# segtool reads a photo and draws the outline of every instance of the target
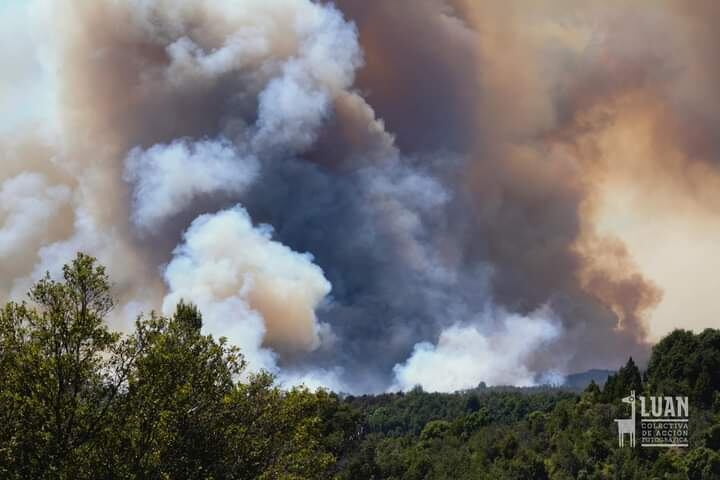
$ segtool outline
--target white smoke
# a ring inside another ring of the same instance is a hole
[[[496,331],[485,332],[482,326],[494,323],[487,317],[481,323],[470,325],[457,324],[441,332],[437,345],[426,342],[417,344],[410,358],[403,364],[394,366],[396,381],[391,390],[407,391],[418,385],[428,391],[451,392],[475,387],[481,382],[491,385],[533,386],[538,372],[531,371],[527,366],[528,357],[560,335],[560,328],[552,313],[546,307],[526,316],[499,312],[495,314],[503,318],[499,327]]]
[[[142,230],[157,229],[162,220],[184,210],[199,195],[216,193],[239,194],[257,178],[260,168],[259,161],[268,161],[278,154],[293,155],[302,153],[314,143],[324,122],[330,116],[333,99],[349,93],[355,71],[363,63],[355,26],[345,21],[335,8],[316,4],[305,0],[275,0],[271,2],[252,1],[232,6],[216,2],[205,2],[206,15],[218,17],[217,31],[224,33],[225,38],[216,39],[211,31],[198,33],[190,21],[200,7],[196,2],[182,2],[180,7],[173,8],[163,2],[141,2],[139,9],[134,11],[139,25],[160,42],[168,34],[176,39],[165,48],[169,61],[159,73],[150,71],[144,79],[147,89],[206,90],[230,79],[238,85],[228,93],[235,108],[222,119],[224,138],[212,141],[177,140],[169,144],[157,144],[146,150],[134,148],[125,161],[125,180],[131,183],[133,194],[133,222]],[[241,115],[257,102],[256,122],[249,125]],[[152,18],[172,12],[165,30],[159,29]]]
[[[276,352],[310,351],[319,345],[329,329],[316,321],[314,310],[331,288],[309,256],[298,254],[270,240],[270,227],[254,227],[242,208],[201,217],[192,225],[162,279],[157,276],[158,263],[149,263],[170,253],[155,252],[138,241],[138,234],[163,232],[163,223],[193,207],[200,198],[215,196],[237,198],[262,175],[263,164],[305,151],[316,139],[337,98],[353,96],[352,85],[362,58],[355,26],[344,19],[335,7],[306,0],[251,0],[240,2],[209,0],[161,0],[101,1],[83,4],[39,0],[2,6],[0,37],[25,49],[0,51],[0,61],[12,70],[0,78],[0,98],[28,91],[28,83],[42,89],[41,103],[57,102],[58,118],[49,118],[53,105],[32,105],[32,119],[3,112],[1,134],[12,135],[13,142],[33,145],[9,158],[5,138],[0,138],[0,256],[4,262],[0,291],[3,298],[21,297],[34,280],[48,271],[55,277],[78,250],[89,253],[107,265],[121,303],[115,313],[147,311],[180,296],[200,304],[213,331],[253,350],[259,366],[274,366]],[[198,270],[197,285],[184,285],[173,274],[191,257],[209,262]],[[228,238],[236,238],[239,253],[227,260]],[[223,279],[211,274],[212,267],[236,269]],[[54,129],[37,139],[35,124]],[[128,326],[134,318],[114,319],[115,327]],[[177,106],[187,103],[200,110],[191,114]],[[203,289],[199,284],[206,280],[212,284]]]
[[[320,346],[320,328],[314,311],[330,291],[331,287],[320,268],[313,264],[311,255],[298,253],[271,239],[272,229],[266,225],[254,227],[246,211],[240,206],[211,215],[203,215],[195,220],[184,235],[184,243],[177,247],[164,275],[170,291],[163,303],[163,311],[170,315],[181,298],[197,303],[204,316],[206,330],[214,335],[228,337],[231,342],[241,347],[253,369],[264,368],[274,371],[274,355],[263,346],[268,344],[282,351],[310,351]]]
[[[41,30],[37,24],[31,2],[12,0],[0,1],[0,44],[6,46],[0,53],[0,63],[2,70],[0,77],[0,103],[2,110],[0,117],[0,135],[12,133],[15,128],[21,127],[28,122],[37,122],[39,116],[44,117],[42,123],[36,124],[34,128],[45,128],[49,122],[53,92],[47,78],[40,49],[38,34]]]
[[[341,392],[346,393],[353,390],[352,386],[347,385],[342,379],[343,369],[339,367],[329,369],[317,368],[306,371],[283,370],[278,376],[278,382],[285,388],[291,388],[297,386],[303,386],[311,390],[326,389],[336,392]]]
[[[223,139],[216,141],[204,141],[194,142],[179,140],[167,145],[156,145],[145,151],[139,148],[132,149],[127,159],[125,178],[134,184],[133,203],[133,222],[143,230],[158,229],[165,219],[184,210],[198,195],[218,193],[240,193],[255,180],[258,174],[259,166],[257,158],[251,155],[242,156],[228,140]]]
[[[0,184],[0,259],[5,260],[18,250],[29,245],[39,246],[42,242],[47,240],[50,222],[57,213],[69,203],[71,196],[71,190],[63,185],[49,185],[46,178],[42,174],[36,173],[23,173],[6,180]]]

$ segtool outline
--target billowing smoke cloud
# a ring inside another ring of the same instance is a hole
[[[488,335],[481,333],[482,326],[491,322],[479,318],[474,325],[454,325],[441,333],[436,346],[426,341],[415,345],[412,355],[404,364],[399,364],[394,367],[397,382],[394,388],[407,391],[418,385],[429,391],[453,391],[474,388],[481,382],[493,385],[533,386],[542,372],[533,372],[528,367],[529,357],[540,348],[560,335],[558,323],[547,309],[542,309],[526,317],[498,312],[504,318],[499,327]]]
[[[0,186],[0,208],[3,214],[4,222],[0,231],[0,258],[11,260],[15,249],[21,244],[33,244],[37,247],[47,238],[50,221],[63,207],[69,203],[71,193],[69,189],[62,185],[48,185],[46,178],[42,175],[37,173],[23,173],[5,180]]]
[[[259,166],[255,156],[241,157],[232,144],[227,141],[189,143],[185,141],[177,141],[169,145],[156,145],[145,151],[138,148],[131,150],[126,162],[126,180],[135,184],[133,200],[133,222],[138,226],[145,229],[159,228],[166,218],[181,212],[195,201],[198,196],[222,193],[229,194],[239,194],[257,178]]]
[[[214,214],[201,215],[191,224],[184,237],[184,242],[175,249],[173,258],[165,270],[164,277],[170,292],[164,299],[163,310],[171,315],[180,299],[193,299],[204,314],[207,329],[217,336],[224,336],[241,347],[252,367],[277,370],[272,362],[273,354],[262,349],[263,344],[270,345],[281,352],[312,351],[318,347],[322,328],[315,315],[315,310],[331,289],[320,268],[313,264],[311,255],[297,253],[271,239],[272,229],[269,225],[253,226],[247,212],[239,207]]]
[[[168,313],[181,298],[199,303],[209,331],[240,344],[253,367],[270,369],[286,384],[302,382],[350,391],[378,391],[422,384],[426,389],[449,390],[486,383],[530,384],[547,372],[619,365],[629,354],[642,360],[648,353],[648,336],[688,318],[671,319],[674,275],[657,268],[636,246],[669,236],[628,226],[627,211],[669,219],[676,207],[699,235],[718,231],[717,78],[712,2],[660,1],[651,11],[620,2],[486,2],[426,0],[316,2],[309,0],[142,0],[81,2],[38,0],[0,4],[0,39],[16,48],[0,50],[0,99],[14,98],[0,117],[0,297],[18,297],[45,269],[54,273],[79,250],[95,255],[110,268],[122,306],[111,321],[125,328],[137,312],[160,309]],[[694,303],[703,313],[715,304],[712,295]],[[667,256],[685,259],[686,241]],[[662,322],[649,321],[659,303]]]

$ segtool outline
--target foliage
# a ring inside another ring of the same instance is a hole
[[[202,317],[195,306],[181,302],[172,318],[151,315],[137,320],[133,333],[126,335],[110,332],[104,319],[113,307],[108,276],[92,257],[80,254],[64,270],[61,282],[46,276],[31,289],[29,302],[7,304],[0,316],[0,478],[17,479],[264,479],[323,479],[332,476],[338,460],[358,438],[359,414],[331,393],[298,388],[284,391],[275,386],[271,374],[246,375],[244,359],[237,349],[201,333]]]
[[[601,386],[593,381],[583,391],[544,387],[537,388],[485,387],[448,394],[423,392],[419,387],[409,392],[342,397],[323,390],[314,392],[304,388],[279,389],[269,372],[248,373],[242,353],[224,341],[202,333],[202,313],[192,304],[180,301],[173,316],[141,315],[128,335],[110,331],[105,320],[114,305],[106,272],[93,258],[80,253],[57,280],[47,275],[31,288],[28,302],[10,302],[0,310],[0,478],[7,479],[373,479],[553,479],[643,479],[720,480],[720,330],[707,330],[698,334],[678,329],[660,341],[654,348],[646,373],[642,373],[632,358]],[[614,419],[627,414],[619,400],[633,390],[638,394],[687,394],[691,400],[691,449],[618,448]]]
[[[720,330],[706,329],[698,335],[686,330],[676,330],[661,340],[653,349],[653,355],[648,365],[647,374],[647,382],[655,392],[669,392],[673,394],[681,392],[689,396],[701,405],[707,407],[711,406],[720,387]]]
[[[346,400],[364,412],[369,433],[351,456],[341,478],[352,479],[598,479],[720,479],[720,396],[715,378],[706,366],[713,368],[720,349],[717,330],[707,330],[698,335],[682,331],[673,332],[654,348],[645,379],[632,358],[614,374],[609,376],[603,388],[593,381],[579,394],[551,388],[538,389],[488,388],[483,385],[474,390],[449,394],[426,393],[419,389],[406,393],[346,398]],[[632,390],[638,394],[689,393],[691,401],[691,449],[618,449],[614,418],[627,416],[620,400]]]

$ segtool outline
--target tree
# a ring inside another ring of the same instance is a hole
[[[93,258],[79,253],[72,263],[63,267],[63,281],[56,281],[48,274],[32,287],[29,296],[32,304],[11,302],[0,312],[0,345],[2,354],[0,378],[0,407],[3,416],[1,429],[2,445],[0,456],[4,471],[15,478],[80,477],[86,474],[89,445],[98,438],[114,405],[118,402],[121,387],[127,378],[129,368],[119,335],[109,331],[103,320],[114,305],[106,272]]]
[[[715,480],[720,478],[720,454],[706,448],[697,448],[688,453],[685,459],[687,467],[687,476],[689,480]]]
[[[335,475],[337,459],[354,446],[360,432],[360,415],[333,394],[297,388],[286,391],[274,385],[274,377],[266,372],[251,374],[245,371],[245,361],[238,349],[201,332],[202,316],[195,305],[181,301],[171,318],[151,314],[137,319],[133,333],[126,335],[110,332],[104,320],[114,305],[106,272],[93,258],[79,253],[75,260],[64,268],[62,280],[57,281],[47,275],[32,288],[29,303],[8,303],[0,313],[0,478],[15,479],[221,479],[325,479]]]
[[[199,331],[202,327],[203,324],[202,319],[202,315],[196,305],[190,303],[186,303],[182,298],[178,304],[177,304],[174,316],[175,320],[186,325],[190,329]]]
[[[620,368],[616,374],[609,376],[604,386],[602,398],[605,402],[611,403],[619,399],[627,396],[631,391],[635,391],[637,395],[643,390],[642,379],[639,369],[631,356],[624,367]]]
[[[648,381],[653,392],[657,394],[678,395],[688,395],[692,402],[708,407],[712,405],[715,393],[720,389],[720,330],[707,329],[697,335],[690,331],[682,330],[675,330],[665,337],[653,347],[653,352],[647,368]]]
[[[720,423],[716,423],[718,424],[713,425],[706,434],[705,439],[706,446],[709,448],[720,452]]]
[[[474,394],[470,394],[467,399],[465,406],[465,408],[467,412],[471,413],[475,412],[479,410],[481,406],[478,397]]]
[[[600,397],[601,393],[601,389],[593,379],[584,391],[587,397],[594,401]]]
[[[202,335],[199,329],[199,314],[193,305],[180,303],[171,319],[154,315],[137,321],[135,331],[130,340],[137,355],[127,385],[126,400],[115,416],[116,424],[112,430],[117,433],[114,448],[116,461],[107,461],[115,469],[124,468],[132,478],[212,478],[224,474],[224,456],[227,452],[225,433],[225,401],[235,388],[234,378],[240,375],[245,365],[244,359],[236,348],[228,346],[223,338],[217,342],[210,336]]]

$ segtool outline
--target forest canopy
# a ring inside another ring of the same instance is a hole
[[[657,343],[644,373],[631,358],[601,386],[593,381],[582,393],[555,387],[517,388],[484,386],[451,394],[429,393],[417,388],[407,393],[347,396],[321,390],[279,388],[270,373],[248,373],[242,353],[224,339],[203,334],[202,314],[193,303],[180,302],[172,316],[140,315],[130,333],[112,332],[105,321],[114,304],[108,272],[91,257],[79,253],[57,280],[47,275],[32,286],[27,301],[7,303],[0,312],[0,477],[10,479],[462,479],[717,479],[720,471],[720,331],[709,329],[698,334],[678,329]],[[631,391],[689,395],[691,403],[690,449],[618,449],[613,419],[625,415],[620,399]]]

